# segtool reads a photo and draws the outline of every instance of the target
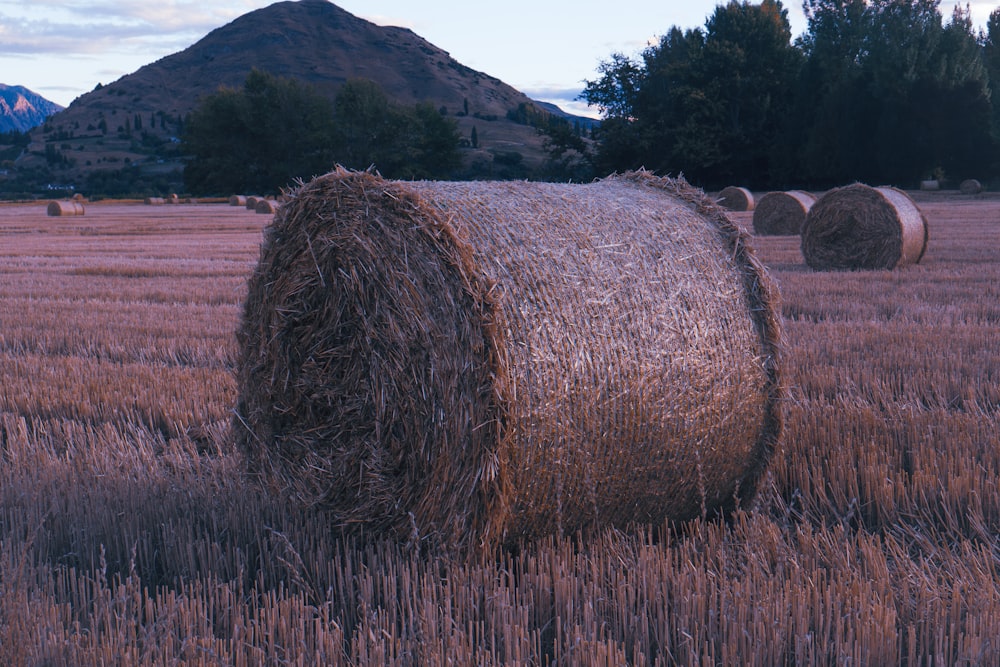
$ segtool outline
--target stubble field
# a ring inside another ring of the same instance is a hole
[[[1000,198],[942,194],[917,202],[930,222],[930,244],[922,264],[895,272],[818,273],[804,267],[796,237],[757,238],[753,244],[781,287],[785,331],[786,429],[755,509],[724,522],[701,520],[669,534],[610,532],[579,542],[552,539],[479,564],[410,556],[391,544],[350,544],[330,532],[321,513],[292,507],[247,475],[229,440],[236,325],[267,216],[223,205],[92,204],[83,217],[48,218],[43,204],[0,206],[0,664],[48,665],[575,664],[996,664],[1000,658],[1000,309]],[[752,214],[732,214],[748,229]]]

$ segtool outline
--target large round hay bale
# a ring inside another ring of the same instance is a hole
[[[229,205],[232,206],[246,207],[247,199],[244,195],[231,195],[229,199]]]
[[[807,214],[816,200],[816,196],[804,191],[789,191],[785,192],[770,192],[761,197],[754,207],[752,223],[755,235],[798,235]]]
[[[927,221],[915,203],[902,191],[889,187],[874,188],[863,184],[854,184],[826,192],[810,209],[802,229],[801,249],[806,262],[812,268],[819,270],[892,269],[919,262],[925,253],[928,241]]]
[[[961,182],[960,187],[960,192],[963,194],[970,195],[982,193],[983,188],[981,182],[976,179],[966,179]]]
[[[47,203],[47,215],[56,217],[61,216],[70,216],[85,215],[85,209],[84,205],[81,201],[73,200],[66,201],[62,200],[54,200]]]
[[[280,206],[278,202],[274,200],[264,199],[258,199],[256,206],[256,213],[261,214],[274,214]]]
[[[158,206],[166,204],[166,200],[161,197],[147,197],[143,200],[145,205],[149,205]]]
[[[718,201],[721,206],[729,210],[736,211],[750,211],[754,210],[755,204],[753,194],[746,188],[734,186],[730,186],[723,189],[719,194]]]
[[[246,196],[246,202],[245,206],[247,210],[256,211],[257,203],[263,198],[256,196],[251,196]]]
[[[371,173],[338,170],[303,185],[286,198],[267,230],[249,286],[238,336],[236,437],[253,472],[302,501],[324,507],[341,530],[477,552],[539,536],[635,523],[656,524],[725,510],[752,498],[781,428],[778,368],[779,324],[774,287],[740,231],[713,202],[683,182],[635,172],[584,185],[526,182],[392,182]]]

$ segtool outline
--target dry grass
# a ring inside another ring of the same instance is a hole
[[[241,455],[231,448],[225,415],[235,397],[232,336],[265,219],[228,207],[91,206],[87,216],[52,224],[38,207],[0,206],[0,311],[38,319],[0,318],[0,347],[5,355],[0,414],[0,664],[35,665],[487,664],[796,664],[997,664],[1000,655],[1000,361],[994,335],[1000,319],[1000,254],[992,221],[1000,218],[1000,198],[929,195],[920,202],[935,241],[921,263],[904,271],[812,272],[804,266],[796,237],[766,237],[754,241],[781,286],[787,343],[786,429],[755,510],[724,522],[699,519],[658,537],[607,532],[586,541],[546,539],[479,565],[413,557],[388,544],[359,545],[331,534],[322,511],[292,512],[245,474]],[[89,398],[63,374],[45,371],[68,361],[98,383],[145,387],[148,396],[108,414],[109,401]],[[182,396],[199,395],[196,424]],[[752,214],[732,214],[747,229]],[[71,414],[54,414],[53,399]],[[107,319],[120,307],[124,320]]]

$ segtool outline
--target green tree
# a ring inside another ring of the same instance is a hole
[[[277,77],[254,69],[241,90],[223,88],[206,98],[191,115],[184,134],[184,151],[193,156],[184,168],[185,187],[195,194],[237,192],[276,192],[298,178],[307,178],[326,171],[333,165],[333,112],[331,103],[316,90],[295,80]]]
[[[721,182],[735,179],[754,184],[769,180],[773,141],[781,130],[784,113],[802,57],[792,44],[787,12],[778,0],[764,0],[758,5],[732,0],[718,7],[702,29],[684,31],[674,26],[657,44],[643,52],[641,64],[616,53],[601,68],[601,78],[587,84],[583,97],[605,115],[599,134],[600,146],[596,160],[599,169],[608,171],[642,166],[664,172],[682,172],[707,182]]]
[[[460,160],[458,149],[460,138],[456,122],[452,119],[442,116],[432,105],[425,103],[409,108],[391,103],[380,87],[372,81],[359,79],[347,81],[338,93],[335,102],[335,152],[337,161],[347,167],[358,169],[366,169],[374,165],[383,176],[394,178],[446,178],[459,167]]]

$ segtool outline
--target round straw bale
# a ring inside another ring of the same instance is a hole
[[[734,186],[730,186],[723,189],[719,194],[718,200],[720,205],[729,210],[736,211],[753,211],[755,204],[753,194],[746,188]]]
[[[255,196],[247,196],[245,205],[247,210],[255,211],[258,203],[261,199],[261,197]]]
[[[780,432],[779,321],[773,284],[747,244],[747,238],[713,202],[684,182],[634,172],[583,185],[530,182],[393,182],[368,172],[337,170],[301,186],[287,197],[267,229],[249,286],[238,334],[236,437],[251,470],[274,488],[325,509],[338,529],[474,553],[540,536],[639,523],[655,525],[717,512],[750,502]]]
[[[67,201],[59,200],[54,200],[47,203],[47,215],[56,217],[59,216],[70,216],[85,215],[85,208],[83,202],[72,200]]]
[[[70,198],[74,201],[82,202],[86,202],[87,200],[85,196],[81,193],[76,193]]]
[[[230,206],[240,206],[245,207],[247,202],[247,197],[240,195],[230,195],[229,202]]]
[[[276,200],[263,199],[259,199],[256,206],[256,213],[263,214],[273,214],[279,209],[279,204]]]
[[[786,192],[770,192],[761,197],[754,207],[753,216],[753,228],[756,235],[798,235],[808,212],[817,198],[810,193],[802,191],[788,191]]]
[[[158,197],[146,197],[143,202],[147,205],[164,205],[166,202],[164,198]]]
[[[940,189],[940,182],[935,179],[929,179],[927,180],[922,180],[920,183],[920,190],[927,191],[936,191]]]
[[[982,192],[983,188],[982,184],[976,179],[966,179],[960,183],[960,192],[967,195],[978,194]]]
[[[811,208],[802,227],[801,249],[807,264],[816,270],[891,269],[917,263],[924,255],[928,241],[927,221],[915,203],[902,191],[889,187],[874,188],[863,184],[855,184],[826,192]]]
[[[171,193],[164,198],[165,203],[174,205],[181,203],[178,195],[174,193]]]

